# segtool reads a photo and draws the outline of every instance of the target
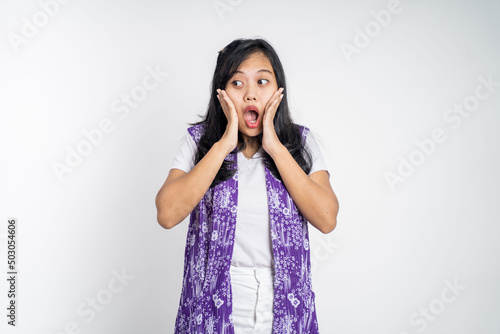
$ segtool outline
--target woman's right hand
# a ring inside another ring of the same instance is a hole
[[[224,113],[228,121],[226,129],[223,135],[219,141],[228,145],[228,153],[232,151],[236,147],[238,143],[238,117],[235,106],[225,91],[226,90],[217,89],[217,98],[218,98]]]

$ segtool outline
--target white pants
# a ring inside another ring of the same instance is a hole
[[[244,268],[231,266],[230,270],[233,299],[232,307],[233,311],[232,315],[235,334],[245,334],[249,333],[256,334],[271,334],[273,326],[274,272],[274,268]]]

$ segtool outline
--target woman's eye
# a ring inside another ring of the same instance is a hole
[[[270,81],[266,79],[260,79],[258,82],[263,85],[268,83]]]
[[[236,86],[241,86],[243,83],[240,81],[239,80],[235,80],[234,82],[233,80],[233,85]]]

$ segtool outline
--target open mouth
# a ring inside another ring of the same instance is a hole
[[[248,127],[253,128],[257,127],[258,125],[258,120],[259,112],[257,107],[253,106],[248,106],[244,111],[244,118]]]

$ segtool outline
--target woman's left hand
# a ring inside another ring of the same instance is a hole
[[[268,154],[272,156],[273,150],[278,148],[281,143],[275,131],[274,124],[274,118],[279,105],[283,97],[282,91],[283,93],[284,88],[279,88],[273,95],[268,102],[265,107],[263,118],[263,130],[262,147]]]

